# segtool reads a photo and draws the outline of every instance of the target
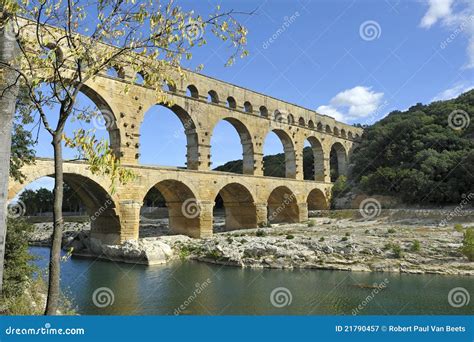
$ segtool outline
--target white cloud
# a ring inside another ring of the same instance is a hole
[[[474,68],[474,1],[470,0],[428,0],[429,7],[427,12],[421,20],[420,26],[427,29],[439,21],[441,25],[449,30],[449,34],[441,44],[445,46],[445,47],[460,34],[466,35],[468,39],[467,53],[468,57],[468,61],[465,67],[468,68]]]
[[[429,6],[428,10],[424,16],[421,21],[420,26],[425,28],[429,28],[439,20],[447,17],[451,15],[451,7],[454,0],[428,0]]]
[[[370,87],[356,86],[356,87],[342,91],[332,98],[329,105],[324,105],[317,108],[319,113],[331,116],[338,120],[345,121],[351,121],[357,119],[364,119],[375,114],[380,107],[384,94],[372,91]]]
[[[433,101],[438,101],[451,99],[456,97],[463,93],[468,91],[472,89],[474,89],[474,85],[473,84],[469,84],[465,82],[459,82],[454,85],[450,88],[446,89],[435,96],[432,100]]]

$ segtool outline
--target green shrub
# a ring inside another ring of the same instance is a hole
[[[395,258],[402,258],[403,254],[403,252],[401,246],[398,244],[393,244],[391,245],[392,253],[393,253]]]
[[[392,234],[396,232],[397,231],[393,228],[389,228],[387,232],[390,234]]]
[[[367,234],[371,231],[368,229],[367,229],[365,230],[365,234]]]
[[[342,237],[341,241],[346,241],[349,239],[347,238],[349,237],[345,236],[343,237]]]
[[[314,227],[315,226],[315,222],[313,220],[309,220],[307,224],[308,227]]]
[[[346,231],[345,236],[349,237],[351,235],[348,231],[347,233]]]
[[[255,235],[258,237],[263,237],[267,236],[267,234],[264,230],[260,229],[257,230]]]
[[[32,279],[35,268],[31,265],[31,261],[35,258],[28,252],[28,234],[33,231],[33,226],[22,219],[8,219],[7,224],[7,229],[5,249],[5,258],[3,282],[3,296],[9,298],[21,295],[24,291],[28,283],[28,281]]]
[[[418,240],[414,240],[412,245],[410,249],[410,251],[415,252],[419,251],[420,249],[420,242]]]
[[[463,243],[463,247],[461,248],[461,252],[467,257],[469,261],[474,261],[474,228],[469,228],[464,232]]]
[[[325,238],[324,237],[320,237],[319,242],[324,242],[325,240]]]
[[[288,234],[287,236],[286,234],[286,239],[294,239],[294,236],[292,234]]]
[[[454,227],[454,229],[458,232],[462,233],[464,230],[463,225],[461,224],[455,224]]]

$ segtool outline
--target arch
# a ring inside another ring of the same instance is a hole
[[[267,118],[268,116],[268,109],[264,106],[260,106],[259,111],[260,109],[260,116]]]
[[[161,102],[156,105],[159,106],[170,109],[178,118],[181,122],[186,136],[186,169],[197,170],[199,165],[198,140],[198,135],[196,131],[196,127],[194,121],[187,111],[178,105],[175,104],[170,106]],[[140,132],[142,127],[146,114],[150,111],[151,107],[145,113],[140,124]]]
[[[327,200],[323,192],[319,189],[315,188],[309,192],[307,199],[308,209],[309,211],[316,210],[325,210],[329,209],[329,205]]]
[[[142,85],[146,85],[146,74],[143,72],[137,72],[134,80],[135,84]]]
[[[328,125],[326,125],[325,128],[325,132],[328,133],[332,133],[331,127]]]
[[[198,90],[195,85],[190,84],[192,85],[188,85],[187,90],[187,96],[198,99],[199,98],[199,94]]]
[[[353,139],[353,134],[350,130],[348,133],[348,137],[349,139]]]
[[[331,181],[336,181],[339,176],[343,175],[347,175],[347,153],[345,147],[339,142],[335,142],[331,147],[330,155]]]
[[[109,66],[111,67],[107,68],[106,73],[108,76],[116,78],[123,79],[125,78],[125,73],[123,68],[118,66]]]
[[[101,113],[104,120],[103,126],[107,129],[109,136],[111,149],[113,150],[115,155],[120,156],[121,146],[121,136],[120,129],[118,128],[116,116],[115,114],[105,99],[95,90],[87,85],[83,84],[80,89],[80,92],[87,96],[97,107]]]
[[[314,129],[315,127],[314,122],[311,120],[308,121],[308,126],[310,129]]]
[[[355,139],[358,140],[360,139],[360,135],[356,133],[355,135]]]
[[[296,156],[293,142],[291,138],[284,130],[279,129],[275,129],[271,131],[276,134],[283,146],[285,166],[285,178],[296,178]],[[269,175],[269,170],[266,170],[265,165],[265,158],[264,161],[264,175]]]
[[[223,203],[225,216],[225,231],[240,229],[257,228],[257,212],[253,197],[247,187],[239,183],[229,183],[220,189],[216,197],[220,195]]]
[[[290,113],[289,115],[288,113],[288,117],[287,121],[288,119],[288,124],[294,124],[294,116]]]
[[[340,133],[338,128],[336,127],[334,127],[333,132],[334,135],[339,136],[339,132]]]
[[[163,91],[170,92],[176,92],[177,89],[176,86],[175,82],[171,80],[165,80],[163,83]]]
[[[252,104],[248,101],[245,101],[244,104],[244,111],[248,113],[253,113],[253,108]]]
[[[320,122],[318,122],[317,125],[317,130],[319,131],[323,131],[323,124]]]
[[[219,97],[216,91],[212,90],[211,89],[208,93],[208,102],[218,104],[219,102]]]
[[[268,198],[267,205],[268,221],[271,223],[294,223],[299,222],[299,209],[297,203],[295,194],[291,190],[285,186],[279,186],[270,193]]]
[[[180,181],[167,179],[157,183],[146,193],[148,194],[154,188],[159,191],[164,199],[166,207],[168,208],[169,228],[171,234],[182,234],[194,237],[201,237],[201,222],[200,218],[201,212],[200,203],[191,189],[187,185]],[[146,194],[143,198],[142,203],[146,200]]]
[[[91,221],[91,237],[98,239],[107,244],[115,244],[120,243],[121,225],[116,204],[112,197],[103,185],[92,179],[87,175],[71,172],[66,168],[64,171],[64,183],[69,185],[85,206]],[[12,184],[13,186],[9,193],[9,197],[12,198],[19,193],[27,185],[43,177],[54,177],[54,169],[52,163],[51,167],[38,169],[43,172],[35,172],[34,176],[26,173],[28,184]]]
[[[305,124],[305,119],[302,117],[300,117],[298,121],[299,126],[303,126],[304,128]]]
[[[230,117],[226,117],[221,120],[223,120],[229,123],[234,127],[237,132],[239,136],[242,147],[242,162],[243,160],[242,169],[242,174],[254,174],[254,149],[252,137],[249,131],[245,125],[240,120]],[[218,123],[212,128],[212,132],[213,132]]]
[[[312,168],[313,172],[312,174],[312,178],[308,178],[317,181],[324,181],[324,154],[321,142],[314,136],[309,136],[311,137],[306,138],[310,145],[312,152],[312,158],[309,159],[313,162]]]
[[[236,109],[237,107],[236,100],[231,96],[230,95],[227,99],[227,105],[229,108]]]
[[[276,122],[281,122],[279,123],[283,122],[284,118],[282,112],[280,110],[276,109],[274,112],[274,113],[273,117]]]

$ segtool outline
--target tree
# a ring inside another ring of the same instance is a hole
[[[5,68],[4,65],[10,65],[15,66],[15,57],[17,50],[16,42],[15,42],[12,25],[8,25],[10,21],[12,11],[14,8],[13,3],[4,3],[3,0],[0,4],[0,105],[0,120],[1,124],[0,129],[0,197],[0,294],[2,290],[3,274],[4,256],[5,250],[7,207],[6,203],[8,188],[9,165],[11,150],[11,137],[10,133],[13,125],[13,117],[18,89],[18,74],[14,68]]]
[[[181,61],[192,57],[192,47],[206,45],[205,33],[209,31],[219,39],[229,42],[234,49],[227,63],[231,65],[236,56],[245,56],[246,29],[236,21],[234,11],[222,12],[219,7],[207,19],[182,9],[171,0],[164,4],[152,1],[142,2],[131,0],[116,1],[110,0],[91,1],[83,0],[71,0],[64,2],[27,1],[23,0],[11,5],[16,10],[15,23],[18,29],[18,43],[20,47],[20,69],[8,62],[1,63],[6,68],[20,74],[18,81],[27,88],[32,108],[37,112],[45,129],[50,134],[54,151],[54,179],[53,238],[49,270],[48,296],[46,314],[56,314],[59,293],[60,249],[63,224],[62,210],[63,198],[63,162],[62,153],[63,143],[78,150],[83,158],[88,161],[92,172],[109,174],[114,185],[116,179],[123,183],[132,177],[130,172],[120,166],[120,162],[106,142],[97,140],[91,131],[77,130],[71,138],[64,135],[65,125],[71,117],[87,121],[99,113],[86,109],[80,111],[77,107],[77,97],[87,82],[110,69],[124,64],[145,76],[146,85],[155,89],[163,102],[170,103],[162,89],[163,81],[172,84],[170,70],[181,73]],[[57,121],[51,122],[45,109],[57,106]]]
[[[366,129],[359,146],[354,151],[350,162],[354,165],[348,181],[359,185],[365,192],[395,196],[407,203],[434,204],[460,203],[466,195],[473,191],[474,177],[474,127],[470,118],[474,112],[474,89],[451,100],[434,102],[428,105],[417,104],[404,112],[394,111],[385,118]]]

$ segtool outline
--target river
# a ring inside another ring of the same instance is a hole
[[[464,288],[469,293],[474,293],[473,277],[461,276],[416,275],[389,273],[372,273],[317,270],[291,270],[243,269],[188,261],[177,261],[166,265],[150,266],[118,263],[91,259],[72,258],[62,263],[61,287],[73,302],[79,314],[98,315],[169,315],[176,314],[209,315],[309,315],[350,315],[354,313],[361,315],[455,314],[464,315],[474,313],[473,299],[469,304],[458,308],[451,306],[448,300],[448,293],[454,288]],[[46,269],[50,249],[41,247],[31,247],[32,253],[38,257],[37,265]]]

